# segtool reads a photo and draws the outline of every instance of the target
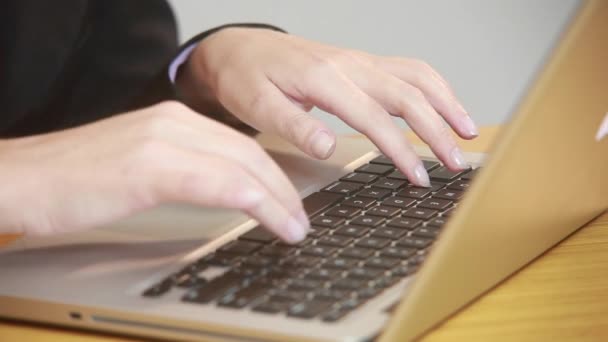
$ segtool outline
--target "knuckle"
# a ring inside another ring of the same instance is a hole
[[[141,167],[145,168],[156,165],[163,157],[170,153],[167,143],[155,137],[149,136],[143,136],[134,143],[126,154],[127,164],[139,169]]]
[[[407,87],[406,91],[409,95],[411,99],[411,100],[418,101],[426,101],[426,98],[422,90],[416,87],[410,86],[412,87]]]
[[[212,90],[217,98],[221,103],[225,102],[227,97],[233,92],[235,83],[235,78],[231,71],[218,70],[214,75],[211,81],[211,86]],[[237,80],[238,83],[238,77]]]
[[[167,100],[159,103],[155,106],[156,108],[156,112],[161,113],[177,113],[187,111],[188,107],[182,103],[178,101],[172,100]]]
[[[269,101],[268,96],[269,96],[267,92],[257,89],[259,90],[255,90],[250,99],[248,105],[252,113],[259,115],[263,115],[268,114],[263,112],[268,111],[268,105]]]
[[[423,60],[417,59],[412,59],[411,61],[415,68],[425,73],[430,73],[434,72],[434,70],[431,66],[430,64]]]
[[[307,121],[311,119],[308,113],[296,113],[281,121],[280,122],[279,132],[283,132],[284,138],[290,141],[298,141],[301,135],[300,133],[305,133]],[[304,136],[307,134],[303,134]]]

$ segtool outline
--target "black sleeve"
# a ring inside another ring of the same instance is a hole
[[[258,24],[231,24],[212,29],[195,36],[180,48],[178,44],[176,23],[171,9],[166,0],[105,0],[86,2],[86,13],[77,46],[73,48],[58,78],[54,82],[46,101],[23,116],[22,120],[12,127],[7,136],[19,136],[36,134],[73,127],[166,100],[179,100],[174,86],[168,78],[168,65],[184,48],[223,28],[230,26],[264,27],[279,30],[273,26]],[[230,114],[219,112],[204,114],[239,129],[247,130],[247,126]]]
[[[225,28],[234,27],[263,28],[283,32],[285,31],[275,26],[266,24],[256,23],[233,23],[216,27],[196,35],[181,46],[168,63],[164,66],[162,70],[143,90],[142,94],[137,97],[131,104],[131,108],[138,108],[148,106],[164,100],[180,100],[179,92],[169,78],[168,68],[171,62],[188,47],[201,41],[212,34]],[[248,134],[256,134],[255,130],[241,121],[226,110],[220,106],[214,106],[207,109],[204,114],[214,119]]]

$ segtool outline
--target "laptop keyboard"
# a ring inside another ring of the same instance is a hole
[[[433,185],[429,188],[414,187],[386,156],[380,156],[303,200],[305,208],[311,219],[311,230],[306,239],[297,245],[287,245],[261,226],[255,228],[145,290],[142,296],[154,298],[179,289],[183,290],[182,302],[203,305],[216,305],[227,308],[250,310],[263,314],[281,314],[300,319],[320,319],[326,322],[335,322],[402,279],[415,273],[477,170],[453,173],[435,161],[423,160]]]

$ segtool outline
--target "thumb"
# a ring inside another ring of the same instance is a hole
[[[279,89],[272,82],[265,82],[262,91],[264,95],[257,104],[256,113],[255,117],[266,122],[257,122],[252,124],[258,126],[263,131],[275,133],[293,144],[301,150],[312,157],[319,159],[326,159],[330,157],[335,150],[336,140],[335,134],[320,120],[307,113],[307,106],[294,101]]]

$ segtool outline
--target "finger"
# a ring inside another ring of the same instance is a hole
[[[377,103],[360,89],[353,82],[331,68],[319,68],[295,78],[300,81],[295,83],[289,79],[284,80],[280,79],[273,80],[273,83],[281,85],[282,89],[289,94],[297,94],[296,98],[302,98],[318,107],[339,117],[353,128],[364,134],[386,155],[393,160],[398,168],[415,184],[422,186],[429,186],[428,175],[421,162],[404,135],[393,122],[389,114]]]
[[[302,225],[297,218],[290,214],[283,204],[274,198],[265,187],[238,164],[215,155],[195,152],[186,150],[162,143],[149,146],[144,149],[141,167],[138,171],[139,194],[144,194],[155,203],[176,202],[187,203],[207,207],[217,207],[243,210],[257,220],[265,227],[276,234],[282,239],[289,242],[297,242],[303,240],[309,228]]]
[[[389,112],[403,118],[422,140],[426,142],[433,151],[450,169],[459,170],[469,168],[459,148],[437,112],[429,103],[423,93],[417,88],[383,71],[372,66],[360,65],[352,65],[348,70],[348,74],[358,86],[384,107]]]
[[[335,148],[335,135],[323,122],[308,114],[305,110],[313,107],[311,103],[297,99],[285,94],[267,78],[263,75],[251,75],[247,77],[240,77],[238,81],[233,82],[241,88],[234,90],[243,96],[232,96],[224,100],[226,107],[235,113],[249,124],[261,131],[277,134],[314,158],[327,159],[333,152]]]
[[[378,57],[373,58],[375,66],[420,89],[431,104],[443,117],[450,125],[462,138],[469,139],[475,138],[479,135],[477,127],[469,115],[457,99],[448,83],[431,67],[427,64],[421,61],[411,59]]]
[[[159,108],[163,111],[174,111],[179,114],[160,119],[164,122],[159,125],[162,129],[161,135],[166,139],[184,148],[193,149],[199,152],[217,155],[238,164],[256,178],[261,184],[267,188],[272,195],[286,207],[293,216],[298,217],[303,225],[308,225],[308,218],[304,212],[301,200],[296,190],[285,174],[276,163],[263,149],[259,144],[252,139],[224,125],[190,111],[186,108],[169,106],[169,108]]]

